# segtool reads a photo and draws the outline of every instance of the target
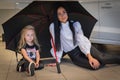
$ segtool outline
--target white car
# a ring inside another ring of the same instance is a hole
[[[81,3],[83,7],[95,17],[98,21],[95,26],[92,32],[90,39],[92,43],[108,44],[111,44],[120,45],[120,0],[86,0],[84,1],[80,1],[80,5]]]

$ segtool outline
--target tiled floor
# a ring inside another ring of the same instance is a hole
[[[45,66],[45,68],[43,70],[35,71],[35,76],[31,77],[29,76],[24,72],[18,73],[20,72],[16,72],[16,58],[14,52],[10,51],[5,49],[5,44],[2,42],[0,42],[0,80],[120,80],[120,65],[115,64],[111,65],[107,65],[103,68],[95,71],[93,71],[86,69],[76,66],[70,62],[72,61],[68,60],[70,59],[66,57],[62,63],[61,62],[61,67],[62,73],[60,74],[57,73],[56,68],[57,67],[49,67]],[[20,55],[19,56],[20,58]]]

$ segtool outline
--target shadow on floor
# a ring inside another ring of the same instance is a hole
[[[99,51],[104,53],[115,54],[120,55],[120,45],[116,45],[104,44],[95,44],[94,42],[93,46],[95,46]]]

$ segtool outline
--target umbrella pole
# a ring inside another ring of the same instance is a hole
[[[16,59],[17,63],[18,61],[18,55],[17,51],[15,51]]]
[[[56,64],[58,73],[61,73],[60,65],[57,61]]]
[[[60,65],[58,61],[57,55],[56,54],[56,50],[54,46],[55,45],[53,45],[55,57],[56,57],[56,65],[58,73],[61,73]],[[52,40],[52,42],[53,42],[53,41]]]
[[[51,34],[52,43],[53,47],[56,60],[56,65],[58,73],[61,73],[60,65],[58,61],[58,57],[57,57],[55,45],[53,39],[52,35]]]

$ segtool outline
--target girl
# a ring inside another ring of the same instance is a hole
[[[18,50],[19,48],[20,52],[23,56],[23,57],[19,62],[17,66],[17,71],[23,71],[28,70],[26,71],[30,74],[29,75],[33,76],[34,74],[34,69],[42,69],[44,67],[42,63],[40,61],[39,47],[40,47],[38,43],[34,28],[35,27],[33,27],[30,25],[29,25],[24,28],[23,29],[21,32],[21,37],[19,43]]]
[[[120,57],[118,56],[113,55],[105,54],[100,53],[99,51],[92,46],[91,45],[90,41],[85,37],[81,28],[81,26],[79,22],[74,22],[70,20],[69,19],[68,13],[67,12],[65,8],[63,7],[65,6],[58,6],[55,10],[54,19],[53,23],[51,23],[49,28],[50,32],[55,44],[55,46],[52,45],[51,54],[52,54],[54,58],[55,57],[54,52],[54,48],[53,50],[54,46],[56,48],[56,52],[58,59],[59,64],[61,61],[62,56],[65,56],[63,55],[68,54],[71,59],[73,63],[79,66],[91,69],[99,69],[99,68],[104,66],[105,64],[112,63],[120,63]],[[56,64],[54,63],[48,64],[51,66],[55,66]]]

